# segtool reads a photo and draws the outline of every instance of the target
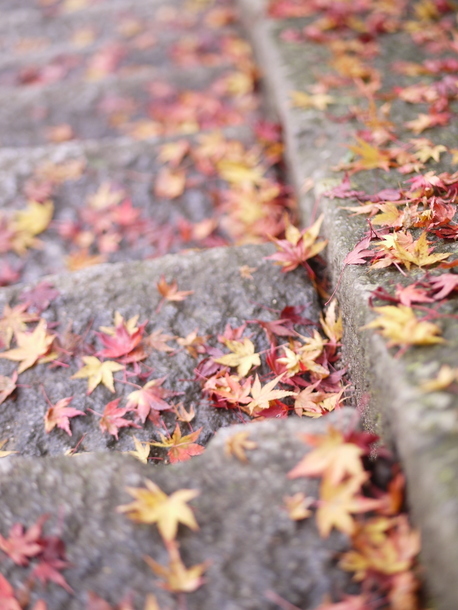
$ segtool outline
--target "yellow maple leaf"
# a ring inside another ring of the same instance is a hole
[[[410,269],[410,264],[413,264],[419,267],[428,266],[446,259],[450,256],[451,253],[441,253],[431,254],[433,247],[429,246],[430,242],[428,242],[426,232],[423,232],[418,240],[414,241],[410,247],[406,248],[401,245],[397,239],[394,244],[397,255],[401,262],[403,262],[407,269]]]
[[[401,346],[420,345],[429,345],[444,342],[444,338],[440,337],[441,330],[436,324],[426,321],[418,319],[411,308],[403,305],[393,306],[389,306],[374,307],[374,311],[380,315],[374,320],[361,328],[365,329],[378,328],[381,335],[389,340],[388,347],[397,345]]]
[[[330,340],[334,344],[338,343],[343,337],[343,322],[341,313],[337,313],[337,301],[333,299],[326,310],[324,318],[321,314],[320,317],[320,323],[323,330],[326,335]]]
[[[161,577],[164,581],[163,588],[175,593],[189,593],[194,591],[200,587],[203,583],[202,575],[208,567],[208,562],[196,565],[188,569],[182,561],[176,546],[169,543],[168,548],[170,556],[168,567],[164,567],[148,556],[144,556],[144,559],[155,574]]]
[[[312,510],[311,512],[310,507],[315,501],[315,499],[310,497],[306,497],[303,492],[299,492],[292,496],[284,496],[285,507],[289,515],[290,519],[297,521],[305,519],[312,515]]]
[[[136,499],[132,503],[118,507],[118,512],[126,513],[129,518],[135,522],[151,524],[155,522],[164,541],[171,541],[175,539],[179,522],[195,531],[199,529],[192,510],[187,506],[188,502],[199,495],[199,491],[188,489],[177,490],[168,497],[153,481],[145,480],[146,488],[127,488],[128,493]]]
[[[437,375],[434,379],[421,383],[420,386],[421,390],[428,393],[430,392],[441,391],[446,389],[454,382],[458,380],[458,369],[454,369],[447,365],[443,365],[440,369]]]
[[[270,401],[275,400],[289,396],[294,396],[295,392],[280,390],[273,390],[277,384],[283,377],[283,375],[278,376],[262,387],[258,376],[256,374],[256,377],[251,388],[252,401],[245,405],[240,405],[242,409],[251,415],[258,414],[263,410],[269,409]]]
[[[294,108],[313,108],[324,111],[331,104],[335,103],[336,99],[328,94],[323,93],[319,93],[311,95],[300,91],[290,91],[291,105]]]
[[[113,361],[109,361],[101,362],[96,356],[86,356],[82,358],[85,366],[71,377],[73,379],[88,378],[88,395],[101,383],[113,393],[114,393],[114,384],[113,373],[123,370],[125,366]]]
[[[261,184],[264,180],[265,168],[261,166],[254,166],[242,159],[238,160],[225,159],[218,161],[217,166],[218,173],[223,180],[233,184],[239,185],[246,184],[244,185]]]
[[[54,207],[52,200],[48,200],[42,203],[34,201],[29,201],[26,209],[17,211],[13,219],[12,226],[13,230],[19,233],[23,232],[33,236],[40,234],[48,227],[53,215]]]
[[[247,463],[248,461],[245,451],[248,450],[252,450],[257,448],[257,443],[253,441],[248,438],[249,432],[245,431],[241,431],[234,434],[226,440],[225,445],[225,452],[228,456],[232,455],[238,458],[242,462]]]
[[[315,436],[305,435],[304,440],[313,442],[316,447],[305,456],[288,474],[288,478],[292,479],[300,477],[321,476],[328,479],[332,484],[336,485],[348,476],[360,476],[364,471],[361,459],[365,451],[353,443],[347,443],[342,433],[333,427],[329,427],[328,433],[321,436]]]
[[[379,168],[381,168],[388,171],[390,164],[390,156],[388,152],[370,144],[361,138],[357,137],[356,136],[357,144],[348,147],[352,152],[362,157],[354,163],[354,169],[363,170],[369,170]]]
[[[358,476],[354,476],[339,484],[335,485],[329,478],[325,477],[321,483],[316,519],[317,525],[320,535],[324,538],[328,537],[333,527],[348,535],[352,535],[355,530],[355,524],[351,514],[367,512],[380,507],[380,501],[375,499],[367,498],[357,495],[362,486],[367,480],[369,475],[365,472]]]
[[[38,361],[49,354],[51,346],[56,335],[48,334],[46,320],[40,319],[39,323],[32,332],[17,332],[16,337],[17,347],[0,354],[0,358],[4,358],[15,361],[21,362],[17,372],[20,374],[32,366]]]
[[[245,377],[253,366],[259,366],[261,362],[259,354],[255,352],[255,347],[251,341],[246,337],[239,341],[235,340],[224,339],[224,344],[231,350],[232,354],[228,354],[214,360],[215,362],[231,367],[237,367],[237,372],[240,377]]]
[[[130,451],[126,452],[131,455],[143,463],[148,463],[148,459],[150,452],[150,443],[147,442],[143,443],[134,436],[133,437],[135,448],[135,450]]]

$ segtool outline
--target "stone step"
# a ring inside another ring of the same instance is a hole
[[[82,11],[88,11],[96,9],[108,0],[0,0],[0,10],[5,11],[18,12],[16,13],[28,11],[31,14],[40,12],[56,14],[64,14]],[[110,0],[110,4],[115,5],[123,3],[133,3],[137,0]],[[146,0],[138,0],[144,2]]]
[[[161,608],[176,608],[176,596],[160,588],[160,581],[143,559],[147,555],[163,566],[168,564],[167,554],[155,526],[134,523],[115,509],[133,501],[125,489],[145,487],[145,480],[152,480],[167,494],[183,489],[196,489],[200,494],[190,503],[200,528],[197,532],[181,525],[177,535],[186,568],[208,561],[204,585],[185,596],[188,610],[275,610],[278,606],[266,598],[270,590],[303,608],[316,608],[325,597],[352,591],[349,575],[336,568],[335,554],[348,550],[348,538],[334,530],[326,541],[320,538],[313,520],[292,521],[284,508],[284,497],[300,492],[317,498],[318,481],[311,479],[288,480],[286,475],[308,451],[308,446],[298,438],[300,433],[316,434],[325,433],[328,423],[344,428],[353,414],[346,409],[323,420],[273,420],[221,430],[203,455],[173,467],[143,465],[138,460],[115,453],[86,455],[36,460],[11,456],[0,461],[0,489],[2,496],[0,531],[5,537],[13,523],[22,523],[26,529],[45,513],[50,515],[43,533],[63,539],[70,566],[61,572],[74,594],[54,584],[33,587],[30,607],[39,599],[44,600],[50,610],[79,610],[87,608],[91,592],[102,598],[114,609],[128,595],[135,610],[144,610],[146,595],[154,594]],[[246,432],[258,448],[249,452],[249,463],[243,463],[225,453],[225,441],[236,432]],[[2,564],[2,574],[19,590],[23,589],[29,570],[6,560]]]
[[[259,209],[254,216],[243,205],[231,200],[233,186],[225,179],[218,164],[222,155],[261,169],[267,184],[278,179],[275,169],[262,162],[263,145],[246,127],[189,136],[136,141],[129,138],[100,141],[71,142],[41,148],[0,150],[0,215],[3,232],[3,263],[0,267],[0,284],[5,285],[19,281],[33,281],[44,275],[79,268],[100,262],[115,262],[146,259],[181,250],[264,240],[265,217],[270,216],[280,222],[284,213],[292,203],[287,196],[275,192],[258,204]],[[24,214],[32,216],[34,211],[45,215],[41,233],[25,241],[15,227],[15,219]],[[164,152],[175,148],[183,157],[176,167],[163,159]],[[273,235],[277,229],[271,222],[270,231]],[[252,200],[249,206],[258,209]]]
[[[0,143],[3,147],[14,146],[39,146],[52,139],[63,138],[62,134],[50,135],[50,129],[64,126],[67,131],[64,138],[96,139],[133,134],[139,137],[193,133],[202,129],[240,125],[253,118],[257,103],[251,92],[243,96],[232,90],[227,78],[233,73],[230,69],[212,68],[197,68],[190,71],[183,68],[164,67],[164,69],[145,69],[130,76],[110,76],[99,82],[83,83],[59,83],[47,86],[16,89],[0,88]]]
[[[239,29],[235,24],[214,23],[204,20],[211,17],[212,13],[199,13],[179,12],[179,6],[171,6],[161,0],[153,1],[143,4],[125,2],[114,6],[102,3],[92,10],[50,17],[44,15],[23,13],[10,15],[9,23],[0,24],[0,49],[3,53],[0,59],[0,86],[30,86],[70,80],[78,78],[82,80],[99,80],[112,73],[129,73],[146,66],[157,65],[174,62],[191,68],[197,65],[232,65],[235,69],[240,62],[243,43],[239,37]]]
[[[341,182],[342,173],[336,174],[332,167],[349,159],[348,145],[355,143],[355,124],[349,121],[338,121],[338,117],[345,117],[350,107],[356,108],[362,101],[341,91],[327,113],[312,107],[294,110],[291,103],[291,91],[309,92],[315,81],[316,67],[326,71],[327,52],[324,45],[314,45],[301,34],[307,19],[276,21],[266,18],[267,3],[262,0],[239,0],[245,23],[254,43],[257,58],[265,75],[265,83],[283,126],[290,173],[300,199],[303,221],[307,225],[319,205],[325,216],[323,227],[329,241],[327,256],[330,272],[338,288],[337,295],[344,317],[344,357],[362,404],[370,403],[363,416],[368,427],[375,428],[394,444],[405,468],[411,511],[422,533],[423,559],[429,585],[439,610],[455,610],[458,597],[458,547],[454,542],[458,537],[458,452],[457,393],[442,391],[427,393],[421,390],[421,383],[435,376],[443,363],[456,368],[457,340],[457,298],[450,294],[446,312],[451,317],[438,320],[447,343],[443,345],[411,348],[399,358],[378,333],[361,328],[375,319],[370,298],[373,290],[379,285],[391,294],[395,285],[424,277],[424,271],[407,271],[405,276],[391,269],[369,270],[364,265],[349,265],[341,276],[345,258],[363,236],[367,224],[341,207],[358,205],[357,199],[331,199],[324,194]],[[391,63],[398,60],[415,62],[420,60],[419,49],[411,45],[406,34],[396,34],[379,40],[381,51],[375,67],[394,84],[406,83],[396,78]],[[397,188],[408,177],[379,170],[351,176],[351,188],[373,193],[385,188]],[[394,101],[390,118],[398,128],[423,111],[398,99]],[[422,133],[435,144],[444,144],[451,148],[456,145],[456,122],[448,128]],[[444,160],[430,167],[436,173],[457,171],[444,154]],[[457,252],[453,245],[437,242],[437,251]],[[401,127],[406,142],[414,135]],[[280,35],[287,28],[288,36]],[[337,120],[329,119],[333,113]]]
[[[151,440],[159,428],[170,427],[172,432],[178,419],[174,411],[162,411],[164,424],[148,420],[142,428],[121,428],[118,439],[100,430],[99,419],[105,405],[117,398],[124,398],[147,380],[165,378],[163,387],[180,395],[164,395],[170,404],[182,403],[187,411],[196,410],[191,429],[202,429],[199,442],[205,445],[218,428],[250,418],[238,410],[216,409],[202,393],[202,385],[195,370],[201,360],[207,357],[207,365],[212,363],[202,346],[206,344],[225,349],[216,339],[229,323],[233,329],[258,318],[265,321],[278,320],[284,307],[293,307],[312,326],[318,323],[319,311],[316,295],[310,283],[299,272],[287,275],[263,257],[272,253],[272,245],[252,245],[167,256],[151,261],[100,265],[80,271],[46,278],[46,285],[38,284],[38,291],[31,291],[37,284],[0,289],[0,307],[4,317],[9,315],[6,306],[15,307],[26,299],[31,312],[36,311],[35,301],[44,302],[41,316],[48,325],[49,332],[59,335],[60,348],[55,361],[30,367],[19,375],[18,387],[0,406],[1,440],[9,439],[8,448],[25,455],[38,457],[62,454],[76,447],[81,451],[127,451],[133,448],[133,435],[142,441]],[[103,384],[87,395],[88,379],[71,377],[83,366],[82,357],[96,353],[104,347],[96,333],[102,327],[112,327],[116,311],[127,320],[138,315],[138,325],[147,323],[142,344],[147,357],[134,364],[127,364],[125,371],[115,373],[115,394]],[[73,436],[55,427],[49,434],[45,431],[44,418],[48,406],[44,391],[52,403],[73,395],[72,408],[86,412],[86,416],[72,419]],[[162,302],[157,285],[163,275],[169,284],[176,280],[179,291],[194,291],[184,300]],[[264,330],[258,324],[251,324],[245,333],[262,354],[269,346]],[[0,375],[11,377],[19,362],[1,356]],[[159,332],[168,336],[160,347],[147,341],[150,334]],[[298,322],[296,330],[310,334],[310,327]],[[8,342],[8,332],[3,321],[3,343]]]

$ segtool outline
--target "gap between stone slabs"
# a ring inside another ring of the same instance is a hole
[[[458,345],[458,329],[455,321],[447,322],[444,334],[449,347],[413,348],[400,359],[395,359],[382,338],[374,332],[361,331],[361,327],[375,317],[368,304],[370,293],[377,285],[393,286],[398,274],[389,270],[374,273],[358,266],[346,267],[337,295],[344,318],[345,330],[343,354],[359,399],[369,394],[371,402],[364,415],[365,425],[383,434],[385,440],[394,444],[403,464],[407,478],[409,500],[414,520],[422,534],[422,558],[427,574],[427,580],[440,610],[456,610],[458,597],[458,455],[458,400],[454,395],[442,393],[424,394],[417,388],[420,382],[432,376],[443,362],[455,364]],[[325,215],[324,232],[329,241],[327,255],[330,273],[335,282],[341,271],[344,258],[361,238],[365,225],[339,209],[340,203],[323,197],[323,193],[340,182],[339,175],[330,170],[342,157],[349,140],[350,126],[333,123],[316,111],[298,111],[290,108],[289,91],[302,89],[310,80],[311,65],[305,47],[296,46],[294,52],[279,37],[281,22],[267,19],[264,15],[266,4],[263,0],[238,0],[247,32],[251,38],[272,104],[276,110],[283,127],[287,161],[291,178],[299,198],[304,225],[309,224],[310,218],[317,215],[316,200]],[[303,193],[304,181],[312,177],[315,186],[311,192]],[[316,151],[314,142],[319,136],[322,142]],[[450,313],[456,313],[456,305]]]

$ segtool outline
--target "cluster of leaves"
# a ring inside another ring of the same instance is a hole
[[[408,517],[404,509],[404,477],[385,449],[378,454],[390,468],[388,483],[378,480],[373,461],[368,459],[373,451],[372,445],[378,439],[375,435],[354,430],[344,433],[331,427],[325,435],[304,435],[303,441],[314,448],[288,473],[288,478],[309,477],[320,477],[319,498],[307,497],[301,492],[285,499],[285,504],[291,518],[298,521],[314,517],[320,535],[326,539],[334,527],[350,537],[352,548],[340,556],[339,567],[354,574],[354,580],[361,583],[361,592],[357,595],[347,596],[343,601],[335,603],[323,602],[319,610],[365,610],[369,608],[386,607],[396,610],[418,610],[420,582],[416,559],[420,550],[419,534],[410,527]]]
[[[298,0],[272,0],[269,11],[273,17],[307,17],[306,27],[285,29],[282,37],[296,43],[313,43],[325,46],[329,54],[327,68],[308,92],[292,92],[294,105],[322,110],[335,106],[337,98],[331,94],[336,89],[362,101],[358,106],[351,106],[345,119],[357,120],[356,142],[348,147],[353,158],[342,163],[335,169],[347,172],[341,184],[326,194],[332,198],[353,200],[345,208],[355,215],[367,217],[368,228],[365,236],[347,256],[343,266],[368,264],[371,269],[395,267],[403,276],[393,293],[378,287],[372,298],[387,301],[391,304],[375,307],[378,316],[367,328],[377,328],[392,346],[398,346],[401,354],[412,345],[429,345],[442,342],[441,329],[433,320],[442,317],[438,309],[458,286],[453,252],[450,246],[458,237],[455,215],[458,173],[442,170],[457,163],[456,149],[441,143],[441,136],[455,115],[452,107],[458,98],[458,63],[456,59],[456,26],[453,7],[445,0],[426,0],[409,5],[402,2],[392,6],[372,0],[355,3],[305,2]],[[400,44],[409,44],[414,61],[397,61],[390,67],[398,77],[394,87],[388,73],[382,73],[374,66],[384,46],[384,35],[388,34],[400,37]],[[390,171],[390,184],[397,182],[400,186],[384,188],[376,192],[367,193],[353,187],[349,178],[360,171]],[[399,104],[415,118],[402,122],[391,116],[392,106],[399,112]],[[441,163],[442,171],[436,171],[429,166]],[[432,140],[422,134],[431,129]]]
[[[154,196],[157,205],[182,200],[181,207],[186,208],[185,190],[206,184],[206,217],[196,222],[171,212],[166,222],[158,222],[149,211],[135,205],[127,188],[113,182],[105,182],[95,188],[83,204],[75,209],[66,204],[65,189],[86,182],[91,171],[83,159],[71,160],[57,164],[49,162],[39,165],[22,187],[25,206],[15,210],[0,212],[0,251],[5,255],[0,265],[0,286],[19,281],[36,255],[37,250],[47,251],[52,243],[53,253],[58,243],[61,257],[49,256],[49,272],[61,271],[64,264],[72,271],[103,262],[119,260],[124,257],[145,259],[171,252],[197,247],[204,248],[240,243],[266,241],[267,235],[282,236],[288,215],[294,215],[294,203],[287,190],[279,181],[278,166],[281,160],[280,132],[271,123],[260,123],[257,128],[258,142],[248,147],[238,140],[228,139],[219,131],[199,136],[194,140],[179,139],[163,145],[159,150],[157,160],[161,167],[155,176],[144,174],[141,178],[152,182],[150,198]]]
[[[26,582],[20,591],[16,592],[4,576],[0,573],[0,606],[8,610],[20,610],[27,606],[31,590],[37,581],[43,584],[51,582],[65,589],[70,594],[74,593],[61,572],[71,565],[66,558],[65,545],[59,536],[43,536],[42,529],[49,515],[43,515],[25,531],[22,524],[16,523],[12,526],[7,539],[0,535],[0,551],[6,555],[13,564],[24,568],[29,567],[31,561],[35,564]],[[33,607],[33,610],[47,610],[47,604],[42,600],[38,600]]]

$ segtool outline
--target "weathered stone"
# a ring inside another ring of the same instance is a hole
[[[188,610],[273,610],[278,606],[266,600],[265,593],[270,590],[304,609],[315,609],[326,595],[334,597],[351,590],[349,576],[336,568],[337,553],[347,549],[348,539],[334,530],[326,541],[320,537],[312,520],[292,522],[284,509],[284,496],[300,492],[317,498],[318,480],[303,479],[289,480],[285,476],[307,451],[307,446],[298,437],[298,433],[324,433],[329,423],[346,428],[352,417],[353,410],[342,409],[323,420],[304,421],[297,418],[238,426],[219,432],[204,454],[187,463],[174,466],[145,466],[133,458],[110,454],[101,454],[34,460],[12,456],[0,462],[0,491],[2,498],[0,533],[5,536],[14,522],[21,522],[26,528],[46,512],[51,516],[44,528],[46,534],[58,535],[64,540],[71,567],[62,573],[75,592],[74,597],[53,583],[44,591],[40,585],[34,588],[31,600],[44,599],[51,610],[80,610],[86,606],[88,592],[92,591],[111,603],[117,603],[129,592],[134,593],[135,608],[143,608],[145,594],[155,592],[162,608],[176,607],[173,597],[158,588],[158,579],[142,559],[146,554],[162,564],[167,564],[167,555],[154,525],[135,524],[115,509],[133,499],[125,492],[125,487],[143,487],[145,479],[151,479],[168,494],[182,488],[199,490],[199,496],[191,502],[200,530],[195,532],[181,526],[177,537],[186,567],[209,560],[204,586],[186,597]],[[247,465],[224,453],[225,441],[231,434],[244,430],[258,446],[249,452]],[[18,588],[25,583],[31,568],[16,567],[10,560],[3,560],[2,573]]]
[[[103,265],[50,279],[60,295],[42,315],[61,332],[68,328],[79,334],[113,324],[113,314],[118,311],[127,319],[138,314],[140,323],[148,321],[147,331],[160,330],[170,335],[184,337],[196,330],[214,345],[218,334],[223,332],[226,325],[238,326],[252,319],[273,320],[285,306],[304,306],[303,316],[316,323],[318,319],[317,299],[312,287],[299,271],[286,275],[263,257],[272,252],[272,247],[268,245],[209,250],[204,252],[173,255],[146,262]],[[116,382],[116,396],[100,385],[90,396],[86,396],[87,382],[83,379],[69,379],[80,367],[73,358],[70,367],[49,368],[42,363],[21,374],[17,394],[0,405],[0,426],[2,437],[11,439],[8,447],[26,455],[40,456],[60,454],[74,446],[83,437],[80,448],[87,451],[116,450],[133,450],[132,434],[143,440],[151,440],[155,427],[148,421],[144,429],[120,430],[119,443],[111,436],[100,431],[97,416],[89,412],[88,407],[100,414],[108,402],[133,391],[132,385]],[[199,442],[205,444],[217,428],[240,420],[241,414],[213,408],[203,398],[194,370],[198,362],[185,349],[175,353],[153,352],[145,362],[152,370],[152,378],[167,377],[164,387],[184,394],[175,401],[181,400],[187,409],[194,407],[197,413],[193,428],[203,427]],[[45,433],[43,416],[48,408],[41,388],[46,390],[52,404],[67,396],[74,396],[72,407],[87,411],[87,416],[72,419],[73,437],[58,429]],[[160,298],[156,285],[162,274],[169,281],[176,280],[180,290],[195,290],[184,302],[165,303],[158,314],[156,310]],[[14,303],[22,288],[17,287],[0,291],[0,306]],[[251,337],[260,352],[269,346],[260,327],[253,325]],[[9,374],[16,368],[15,363],[0,358],[0,374]],[[254,268],[252,279],[242,279],[239,268],[244,265]]]
[[[362,267],[353,266],[346,268],[337,294],[345,321],[344,355],[358,396],[370,395],[370,405],[365,415],[367,425],[384,432],[386,439],[394,443],[404,465],[407,476],[411,510],[423,536],[423,558],[430,586],[441,610],[455,610],[458,597],[458,546],[453,542],[458,536],[458,402],[454,394],[439,392],[427,395],[418,390],[419,383],[433,375],[442,363],[456,366],[458,323],[452,318],[441,322],[447,343],[441,347],[412,348],[400,359],[396,359],[380,336],[373,332],[362,331],[361,327],[375,317],[368,304],[371,289],[381,285],[388,288],[401,280],[398,273],[388,270],[372,272]],[[283,125],[287,148],[286,153],[292,179],[300,196],[304,223],[308,222],[318,196],[325,215],[324,230],[329,240],[327,255],[330,272],[336,282],[342,268],[344,258],[360,239],[364,231],[364,223],[340,209],[341,202],[324,198],[323,193],[340,182],[340,178],[330,169],[345,157],[345,146],[351,143],[354,125],[331,122],[319,111],[290,109],[289,91],[304,90],[313,82],[313,68],[323,59],[323,51],[310,44],[295,45],[281,40],[278,34],[284,25],[264,18],[265,1],[239,0],[262,67],[265,72],[266,86]],[[411,49],[403,36],[386,39],[378,65],[383,74],[390,74],[390,62],[395,58],[418,60],[418,51]],[[356,185],[371,193],[377,179],[377,190],[391,185],[394,177],[379,170],[357,176]],[[440,131],[441,143],[456,142],[457,126],[455,122],[451,127]],[[393,116],[400,123],[413,116],[396,107]],[[451,297],[447,312],[455,315],[458,309],[456,298]],[[306,194],[302,188],[305,179],[314,180],[314,189]],[[353,100],[344,98],[336,105],[344,107]],[[427,134],[435,142],[438,135],[433,131]],[[447,165],[441,164],[439,171],[448,171]],[[456,245],[451,245],[448,251],[456,251]],[[417,271],[411,271],[410,278],[415,278]]]

